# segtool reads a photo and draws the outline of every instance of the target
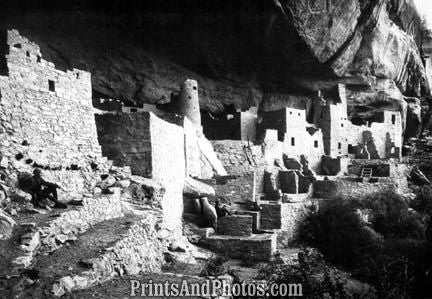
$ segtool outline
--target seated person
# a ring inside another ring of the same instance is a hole
[[[37,168],[33,170],[33,175],[29,183],[28,189],[31,193],[32,197],[31,203],[36,207],[45,208],[47,205],[43,203],[43,199],[47,199],[55,203],[54,207],[59,208],[66,208],[67,205],[58,201],[57,188],[62,188],[58,185],[53,183],[47,182],[42,178],[42,174],[41,169]]]

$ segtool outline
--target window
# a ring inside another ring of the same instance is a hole
[[[318,142],[316,139],[314,142],[314,147],[317,148],[318,148]]]
[[[292,115],[292,111],[290,111],[290,115]]]
[[[341,127],[344,127],[344,124],[342,122]]]
[[[298,113],[298,116],[300,116],[300,113]]]
[[[131,110],[129,111],[133,112],[137,112],[137,109],[135,108],[131,108]]]
[[[79,79],[80,78],[80,74],[78,73],[76,73],[76,79]]]
[[[342,145],[339,141],[338,145],[338,149],[341,149],[342,147]]]
[[[323,108],[320,113],[320,118],[323,118],[324,112]]]
[[[28,51],[26,51],[26,56],[29,57],[30,57],[30,52]]]
[[[354,154],[354,149],[352,145],[350,144],[348,144],[348,153],[350,154]]]
[[[197,90],[197,87],[195,86],[193,86],[193,90]]]
[[[41,56],[39,55],[37,55],[37,62],[40,63],[41,61]]]
[[[20,43],[16,43],[18,44],[15,44],[12,46],[18,49],[22,49],[20,48],[22,47]]]
[[[393,125],[395,124],[396,120],[396,115],[393,114],[391,118],[391,121]]]
[[[52,80],[48,80],[49,87],[49,91],[55,92],[55,82]]]
[[[291,146],[295,146],[295,139],[293,136],[291,139]]]

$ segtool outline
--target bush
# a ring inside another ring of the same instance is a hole
[[[419,240],[424,238],[425,227],[420,216],[414,212],[410,211],[407,202],[397,194],[393,193],[380,193],[369,199],[365,203],[368,208],[372,210],[373,215],[372,220],[372,225],[373,229],[387,238],[411,238]]]
[[[208,277],[209,276],[215,276],[222,275],[227,272],[226,271],[224,264],[226,261],[226,257],[217,256],[216,257],[210,258],[204,266],[202,270],[201,271],[200,276]]]
[[[416,196],[414,200],[410,203],[410,206],[418,212],[423,215],[427,215],[428,216],[432,215],[432,187],[430,186],[424,185],[426,186],[419,187],[416,191]]]
[[[368,199],[361,201],[344,202],[337,200],[318,209],[311,209],[300,226],[299,234],[302,238],[299,240],[319,249],[327,260],[342,266],[352,273],[355,278],[373,285],[376,289],[379,297],[386,298],[396,298],[414,296],[423,296],[431,292],[428,273],[432,273],[432,246],[425,237],[425,225],[420,214],[409,209],[408,203],[395,193],[379,193]],[[426,211],[430,203],[427,199],[431,199],[432,190],[425,189],[422,196],[415,202]],[[355,211],[358,209],[367,209],[371,211],[370,226],[362,221]],[[432,240],[432,226],[428,230],[429,239]]]
[[[346,266],[351,267],[359,263],[365,255],[368,255],[377,251],[382,247],[382,238],[364,225],[355,211],[355,208],[349,203],[345,203],[339,200],[333,202],[327,203],[322,208],[311,207],[299,227],[298,236],[298,242],[302,242],[319,249],[329,261]]]
[[[359,298],[361,297],[347,294],[346,288],[347,282],[336,268],[328,267],[325,263],[321,255],[306,249],[299,252],[298,256],[299,260],[298,264],[291,265],[279,262],[273,262],[262,267],[257,278],[266,280],[269,284],[279,284],[283,283],[296,284],[301,284],[304,298]],[[369,293],[367,298],[373,298],[373,294]]]

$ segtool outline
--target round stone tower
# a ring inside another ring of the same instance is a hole
[[[182,83],[181,88],[179,100],[178,105],[179,103],[179,114],[188,117],[197,128],[201,128],[201,119],[199,102],[198,91],[198,84],[196,80],[188,79]]]

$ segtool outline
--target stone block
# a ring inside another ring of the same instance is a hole
[[[274,253],[276,252],[276,234],[255,234],[250,236],[238,236],[216,235],[210,236],[203,241],[203,245],[207,247],[211,250],[225,255],[232,258],[236,258],[245,260],[260,261],[269,261]]]
[[[263,229],[280,229],[282,224],[281,223],[282,216],[281,213],[281,203],[265,202],[261,202],[260,223],[260,228]]]
[[[250,236],[252,233],[253,224],[253,220],[251,215],[233,215],[229,216],[218,218],[217,231],[218,234],[226,235],[239,236]]]

